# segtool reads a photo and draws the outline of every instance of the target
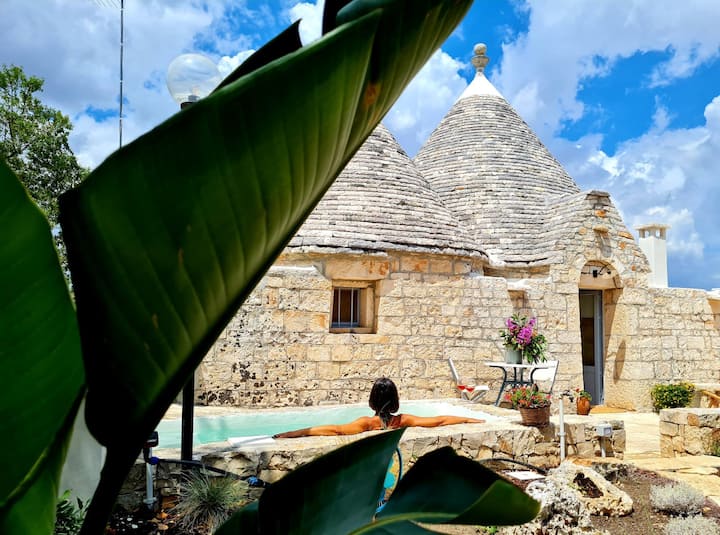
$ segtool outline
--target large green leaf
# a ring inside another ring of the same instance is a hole
[[[108,503],[149,433],[237,309],[293,235],[356,150],[432,52],[446,38],[470,5],[470,0],[393,0],[349,10],[357,0],[338,12],[339,26],[311,45],[278,57],[296,45],[293,27],[235,80],[106,159],[82,185],[61,198],[61,220],[75,289],[88,385],[87,420],[90,430],[108,449],[108,460],[99,492],[90,507],[91,518]]]
[[[367,76],[348,148],[349,159],[395,102],[403,90],[434,52],[461,21],[472,4],[472,0],[450,0],[446,2],[435,0],[356,0],[348,3],[337,12],[336,21],[338,25],[348,22],[380,8],[384,11],[373,47],[371,63]]]
[[[3,466],[0,482],[0,529],[3,533],[43,533],[43,527],[53,520],[57,495],[57,482],[77,403],[82,391],[84,378],[80,353],[80,341],[73,307],[54,246],[48,222],[5,163],[0,160],[0,227],[3,231],[0,246],[0,361],[4,377],[0,391],[0,431]],[[25,518],[22,514],[32,510],[32,515]],[[23,522],[36,527],[23,527]]]
[[[371,522],[378,503],[388,465],[404,429],[400,429],[367,437],[348,444],[296,469],[264,491],[258,503],[260,534],[289,534],[340,535],[349,533]],[[241,519],[233,519],[215,535],[227,535],[231,533],[246,532],[249,526],[241,523]]]
[[[265,534],[313,533],[318,535],[369,534],[412,535],[433,532],[415,522],[481,525],[507,525],[522,524],[534,518],[539,510],[540,504],[514,485],[475,461],[458,455],[451,447],[440,448],[421,457],[400,481],[383,510],[374,517],[389,461],[404,429],[363,438],[329,453],[295,470],[265,490],[261,498],[232,517],[215,535],[251,532]]]
[[[421,522],[481,525],[511,525],[527,523],[538,514],[540,504],[507,480],[473,460],[457,455],[451,447],[444,447],[422,456],[401,480],[378,517],[383,522],[392,522],[398,517]]]
[[[377,16],[369,16],[325,39],[257,70],[180,113],[116,153],[98,167],[82,185],[61,198],[61,219],[68,249],[77,301],[88,381],[88,426],[96,437],[111,449],[121,444],[140,445],[233,314],[323,192],[339,166],[367,63]]]

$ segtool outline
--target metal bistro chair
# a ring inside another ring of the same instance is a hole
[[[450,367],[453,379],[460,393],[461,398],[469,401],[476,402],[480,399],[483,394],[489,390],[489,385],[469,385],[462,382],[455,367],[452,358],[448,357],[448,363]]]
[[[538,390],[547,394],[551,394],[556,379],[559,362],[557,360],[551,361],[550,360],[546,363],[552,365],[546,368],[538,368],[532,371],[530,378],[532,383],[538,386]]]

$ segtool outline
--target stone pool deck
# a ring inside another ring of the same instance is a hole
[[[457,404],[501,417],[500,421],[489,421],[482,424],[462,424],[432,428],[407,428],[399,445],[403,458],[404,471],[410,468],[417,458],[442,446],[451,446],[460,454],[476,460],[507,458],[545,468],[555,467],[560,464],[559,416],[554,414],[548,427],[538,428],[521,425],[518,411],[481,404],[473,405],[459,400]],[[207,444],[194,448],[194,458],[204,463],[243,476],[256,476],[265,481],[272,483],[293,469],[327,452],[368,435],[364,433],[359,435],[269,440],[253,446],[234,447],[226,441]],[[626,441],[624,422],[609,415],[595,417],[564,415],[566,456],[595,460],[604,456],[622,459]],[[121,500],[127,503],[134,502],[144,489],[144,464],[140,461],[126,483]],[[180,471],[161,464],[156,480],[160,495],[175,493],[176,478],[172,474]],[[232,414],[233,409],[224,407],[196,407],[196,416]],[[155,448],[152,455],[167,459],[179,459],[181,453],[176,449]],[[166,418],[178,418],[182,408],[174,405],[167,413]],[[608,437],[598,436],[598,427],[607,429]]]

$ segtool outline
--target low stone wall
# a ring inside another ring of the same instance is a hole
[[[504,421],[479,424],[462,424],[430,429],[410,428],[406,430],[399,445],[403,459],[403,474],[407,471],[420,456],[444,446],[451,446],[461,455],[478,460],[508,458],[544,468],[557,467],[560,463],[559,425],[553,422],[545,428],[528,427],[521,425],[516,411],[507,411],[512,417]],[[277,481],[290,471],[332,450],[368,435],[364,434],[333,437],[310,437],[276,440],[274,444],[251,447],[232,448],[227,442],[209,444],[196,449],[196,457],[206,464],[244,477],[255,476],[269,483]],[[566,457],[595,458],[602,456],[603,445],[595,430],[600,421],[570,415],[565,417]],[[138,461],[124,486],[118,502],[129,508],[142,502],[145,485],[145,464]],[[155,482],[156,491],[161,497],[177,495],[181,471],[179,466],[160,462]],[[624,422],[617,420],[603,420],[612,427],[611,436],[604,438],[605,455],[622,459],[625,448],[625,435]],[[159,449],[152,453],[160,458],[179,459],[179,450]],[[257,495],[262,489],[252,489]]]
[[[661,457],[673,457],[687,455],[699,455],[710,454],[714,446],[720,445],[720,409],[695,407],[688,408],[664,409],[660,411],[659,425]]]

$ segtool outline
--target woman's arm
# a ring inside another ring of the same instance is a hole
[[[346,424],[317,426],[290,431],[273,435],[273,438],[294,438],[308,436],[325,436],[348,435],[355,434],[380,428],[379,418],[375,417],[362,417]]]
[[[399,426],[402,427],[435,427],[447,425],[467,423],[484,423],[485,420],[473,418],[457,416],[452,416],[448,415],[444,416],[428,417],[423,417],[406,414],[401,414]]]

